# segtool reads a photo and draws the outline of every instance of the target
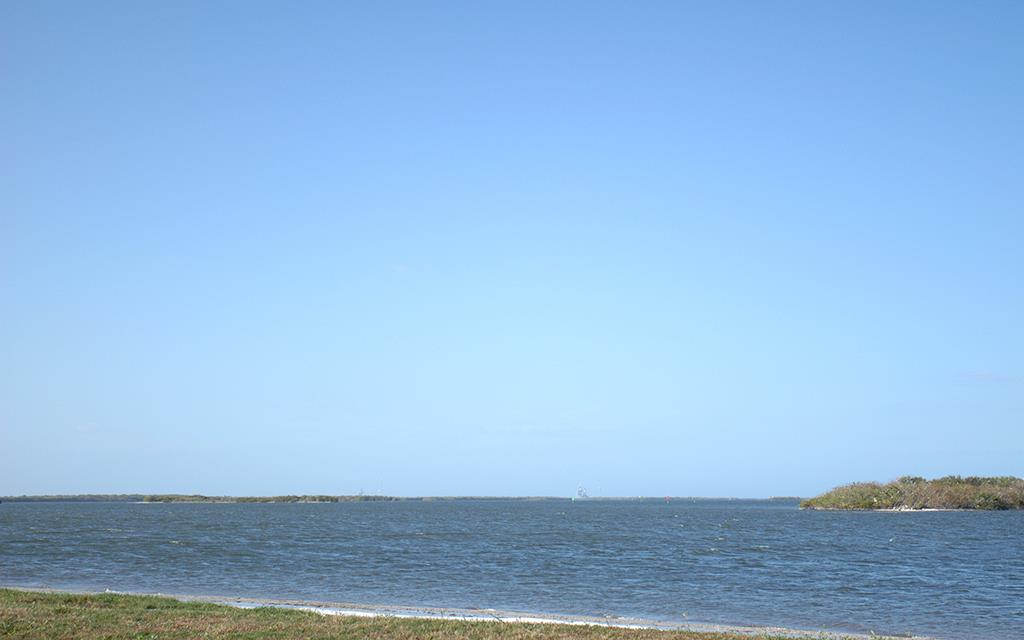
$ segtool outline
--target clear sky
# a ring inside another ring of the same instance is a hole
[[[0,1],[0,494],[72,492],[328,493],[570,495],[581,482],[593,495],[809,495],[847,481],[950,474],[1024,474],[1024,3],[907,1],[337,2],[66,2]]]

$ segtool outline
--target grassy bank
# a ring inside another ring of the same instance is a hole
[[[1024,509],[1024,479],[1013,477],[971,477],[949,476],[932,480],[916,477],[906,476],[888,483],[866,482],[849,484],[832,490],[820,496],[803,501],[800,507],[815,509],[837,509],[854,510],[877,509],[948,509],[993,510]]]
[[[455,621],[388,617],[371,618],[321,615],[313,612],[267,607],[244,609],[208,603],[185,602],[163,597],[110,594],[85,595],[29,592],[0,588],[0,637],[16,639],[118,639],[227,638],[250,639],[316,638],[333,639],[404,640],[416,638],[443,638],[451,640],[557,640],[749,640],[754,636],[731,633],[709,633],[608,628],[597,626],[574,626],[553,624]],[[774,636],[758,635],[759,640],[766,640]]]

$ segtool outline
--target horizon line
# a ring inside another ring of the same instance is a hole
[[[44,499],[54,501],[62,499],[92,499],[99,502],[103,498],[116,498],[120,501],[127,501],[132,498],[144,499],[149,498],[213,500],[261,500],[265,501],[291,499],[313,501],[319,498],[323,503],[330,500],[367,501],[490,499],[515,500],[669,500],[791,500],[802,499],[803,496],[790,495],[761,497],[737,496],[657,495],[603,495],[581,496],[559,495],[485,495],[463,494],[435,495],[401,495],[360,493],[356,494],[300,494],[244,495],[187,493],[153,493],[130,492],[126,493],[75,493],[19,494],[0,495],[0,500],[15,500]]]

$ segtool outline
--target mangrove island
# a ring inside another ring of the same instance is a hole
[[[839,487],[819,496],[805,500],[800,504],[801,508],[810,509],[855,510],[997,510],[1024,509],[1024,479],[1010,476],[996,477],[972,477],[948,476],[931,480],[913,476],[906,476],[884,484],[876,482],[858,482]]]

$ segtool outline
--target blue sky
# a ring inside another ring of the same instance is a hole
[[[851,480],[951,474],[1024,474],[1024,6],[1016,2],[715,2],[3,2],[0,18],[0,493],[102,492],[329,493],[568,495],[579,482],[601,495],[808,495]]]

